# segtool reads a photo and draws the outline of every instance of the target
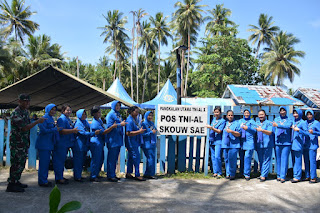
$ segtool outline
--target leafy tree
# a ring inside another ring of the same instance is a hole
[[[20,40],[22,44],[24,44],[24,40],[23,38],[26,33],[29,37],[30,36],[39,28],[39,25],[29,19],[36,12],[31,12],[30,10],[30,6],[24,7],[25,1],[23,0],[12,0],[11,4],[10,6],[6,0],[4,0],[4,1],[0,3],[0,10],[1,8],[0,19],[1,23],[5,26],[2,30],[2,34],[3,33],[5,38],[7,38],[13,32],[14,32],[16,41]]]
[[[272,38],[274,37],[279,30],[279,27],[277,26],[271,26],[275,23],[273,22],[272,21],[273,17],[268,17],[268,15],[266,14],[260,14],[258,24],[258,26],[252,25],[248,25],[252,28],[247,30],[254,33],[249,37],[249,41],[252,41],[252,44],[254,44],[258,42],[256,52],[255,58],[257,58],[261,44],[266,44],[270,45],[271,43]]]
[[[294,45],[300,42],[300,40],[296,38],[293,34],[281,31],[276,37],[272,39],[272,42],[269,48],[266,48],[267,53],[266,51],[263,55],[262,60],[264,64],[261,69],[265,72],[265,77],[270,79],[273,84],[277,78],[276,85],[283,85],[283,81],[288,78],[292,83],[295,75],[300,75],[300,69],[295,65],[300,63],[298,58],[302,58],[306,55],[304,51],[295,50]]]
[[[259,80],[258,62],[251,54],[251,49],[246,39],[235,38],[237,31],[236,27],[226,27],[222,25],[215,25],[212,29],[216,32],[221,32],[223,34],[212,37],[207,37],[202,40],[203,46],[199,48],[199,56],[196,62],[198,65],[197,69],[193,72],[191,77],[193,80],[191,85],[193,89],[193,94],[202,97],[221,97],[225,89],[228,84],[256,84],[260,83]]]

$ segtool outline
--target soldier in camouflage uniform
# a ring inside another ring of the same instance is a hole
[[[43,123],[44,118],[40,118],[36,121],[32,123],[30,121],[28,109],[30,105],[30,96],[26,94],[19,94],[19,106],[15,109],[11,115],[11,124],[10,147],[11,164],[10,171],[10,175],[8,179],[8,183],[7,192],[24,192],[24,188],[29,187],[25,184],[20,183],[20,178],[25,166],[28,150],[30,143],[29,130],[39,123]]]

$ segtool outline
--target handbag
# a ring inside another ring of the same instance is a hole
[[[68,151],[67,156],[65,162],[65,168],[68,169],[73,169],[74,165],[73,164],[73,157],[71,148],[69,148]]]

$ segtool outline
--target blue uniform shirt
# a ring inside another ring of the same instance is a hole
[[[116,105],[119,101],[113,101],[111,105],[112,110],[109,112],[106,118],[107,124],[107,128],[111,127],[115,122],[118,125],[117,128],[112,129],[107,135],[106,137],[106,141],[108,148],[112,148],[116,147],[123,146],[123,134],[124,136],[123,127],[119,124],[123,121],[122,120],[120,113],[115,109]]]
[[[126,121],[127,123],[126,128],[126,132],[137,131],[140,129],[140,125],[137,119],[135,119],[130,115],[129,115]],[[129,147],[138,147],[142,144],[141,143],[142,138],[141,140],[142,135],[141,134],[134,136],[126,136],[126,146]]]
[[[52,150],[55,148],[54,147],[59,139],[59,135],[58,130],[55,124],[53,117],[49,115],[51,109],[57,106],[54,104],[50,104],[45,107],[45,114],[43,117],[47,119],[42,123],[39,124],[40,133],[39,134],[37,138],[36,144],[36,148],[42,150]]]
[[[222,141],[222,132],[219,134],[212,130],[210,130],[209,137],[210,145],[221,145]],[[226,124],[226,120],[223,118],[216,119],[216,117],[214,117],[211,123],[211,126],[222,131],[225,127]]]
[[[312,150],[317,150],[319,146],[318,143],[318,136],[320,136],[320,123],[317,121],[313,119],[311,120],[307,120],[306,124],[307,126],[307,130],[302,130],[298,131],[305,135],[305,144],[304,148]],[[305,112],[306,116],[308,112],[311,112],[314,117],[314,113],[313,110],[308,110]],[[313,130],[313,134],[310,134],[309,131],[311,129]]]
[[[152,111],[147,111],[149,112],[146,112],[144,117],[144,121],[142,124],[143,129],[146,129],[144,133],[142,133],[143,140],[142,141],[142,147],[147,149],[154,148],[156,147],[157,137],[156,132],[155,135],[152,131],[153,129],[157,129],[152,121],[148,121],[148,116],[151,112]]]
[[[239,137],[235,137],[232,133],[229,133],[226,131],[228,127],[232,130],[240,133],[241,131],[240,126],[238,121],[232,121],[230,124],[228,120],[223,131],[222,143],[221,148],[240,148],[240,139]]]
[[[298,131],[300,132],[294,131],[292,128],[292,150],[299,151],[303,150],[303,148],[305,141],[305,137],[302,132]],[[299,109],[295,109],[295,110],[298,114],[299,115],[298,119],[294,119],[293,122],[293,127],[298,127],[299,129],[303,131],[307,130],[307,125],[305,121],[303,120],[302,119],[302,111]]]
[[[73,147],[75,142],[75,134],[68,134],[64,135],[60,134],[58,143],[56,144],[59,146],[68,148],[69,147]],[[61,115],[57,121],[58,128],[59,127],[63,129],[73,129],[73,124],[70,118],[69,118],[63,114],[61,114]]]
[[[95,135],[95,133],[94,132],[90,132],[90,126],[87,120],[83,120],[81,119],[83,112],[84,114],[84,109],[81,109],[76,112],[77,117],[77,121],[75,122],[75,126],[79,131],[76,136],[76,140],[75,144],[74,149],[78,151],[87,151],[90,140],[91,137]]]
[[[103,135],[103,133],[105,129],[103,125],[103,123],[101,119],[97,119],[93,118],[93,120],[90,126],[91,127],[91,131],[94,132],[97,130],[101,130],[99,134],[97,135],[93,135],[95,136],[91,137],[90,142],[93,143],[100,144],[104,144],[105,142],[105,135]]]
[[[291,138],[292,130],[291,128],[293,123],[292,120],[287,117],[288,116],[283,117],[279,116],[280,117],[275,118],[274,123],[275,121],[278,125],[278,127],[275,127],[275,145],[291,145],[292,143]],[[288,113],[288,110],[284,107],[280,107],[279,110],[279,112],[281,108],[284,108]]]
[[[263,134],[265,133],[259,132],[257,130],[257,135],[256,139],[257,143],[257,148],[273,148],[274,146],[274,138],[273,125],[271,121],[267,120],[266,120],[261,123],[261,121],[256,122],[257,127],[259,126],[263,129],[269,131],[273,132],[272,133],[271,135]]]
[[[255,147],[254,143],[255,139],[256,129],[256,124],[254,120],[249,117],[248,119],[244,118],[243,118],[238,121],[240,126],[241,131],[241,135],[240,139],[241,143],[241,146],[243,150],[253,150]],[[245,125],[249,128],[246,130],[242,129],[241,127],[242,125]],[[251,116],[251,113],[250,114]]]

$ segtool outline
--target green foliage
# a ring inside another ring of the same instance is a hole
[[[234,37],[237,33],[236,27],[227,27],[220,25],[215,25],[212,29],[217,32],[222,32],[222,34],[211,37],[207,37],[202,40],[203,46],[198,48],[200,51],[196,63],[198,63],[198,69],[192,73],[192,82],[193,94],[202,97],[220,97],[228,84],[257,84],[261,82],[261,75],[258,71],[259,63],[251,54],[251,49],[248,44],[247,40]]]
[[[55,186],[51,192],[50,194],[49,201],[49,205],[50,209],[49,212],[52,213],[63,213],[73,211],[81,208],[81,203],[77,201],[73,201],[69,202],[62,206],[60,210],[58,210],[61,199],[61,193],[57,186]]]

